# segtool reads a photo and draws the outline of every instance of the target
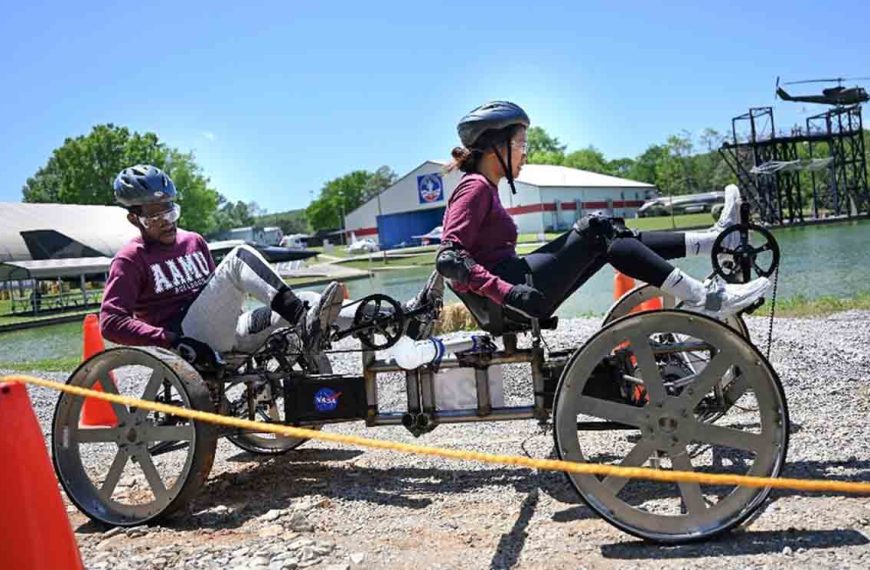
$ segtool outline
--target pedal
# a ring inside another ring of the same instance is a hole
[[[764,305],[765,301],[765,297],[761,297],[752,304],[745,308],[740,314],[745,314],[750,315],[759,308]]]

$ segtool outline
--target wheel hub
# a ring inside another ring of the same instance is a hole
[[[128,443],[138,443],[139,435],[134,427],[131,427],[125,432],[124,437]]]
[[[678,426],[676,418],[668,416],[661,416],[658,422],[659,426],[664,432],[669,433],[673,433],[677,430]]]

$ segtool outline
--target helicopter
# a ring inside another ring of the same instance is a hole
[[[864,103],[868,101],[870,97],[864,88],[858,86],[846,88],[841,83],[849,78],[819,79],[798,81],[782,83],[786,85],[813,83],[836,82],[838,86],[822,89],[822,95],[807,95],[793,96],[786,92],[780,85],[779,77],[777,77],[776,86],[776,93],[779,98],[785,101],[805,102],[840,106]],[[869,78],[850,78],[855,80],[860,80]]]

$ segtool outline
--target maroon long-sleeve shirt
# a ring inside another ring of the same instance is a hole
[[[180,317],[216,269],[206,242],[199,234],[178,229],[175,244],[168,246],[157,243],[147,243],[139,236],[123,246],[116,254],[112,262],[101,306],[100,317],[101,332],[106,339],[119,344],[169,347],[173,325],[180,321]]]
[[[463,176],[451,197],[443,219],[442,242],[450,241],[464,248],[477,264],[472,268],[470,280],[467,285],[456,283],[452,285],[459,291],[471,291],[487,297],[500,304],[504,304],[504,298],[513,285],[490,272],[501,260],[516,256],[517,228],[512,218],[501,204],[497,187],[481,174],[470,173]]]

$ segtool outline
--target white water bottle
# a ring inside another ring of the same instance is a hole
[[[448,354],[457,354],[463,352],[481,352],[486,350],[488,346],[492,342],[488,335],[482,335],[474,334],[469,336],[454,338],[444,342],[445,349]]]
[[[445,349],[443,342],[437,337],[433,337],[419,341],[415,341],[408,337],[403,335],[399,341],[392,348],[390,354],[395,361],[397,365],[406,370],[412,370],[424,365],[439,361],[444,357]]]

